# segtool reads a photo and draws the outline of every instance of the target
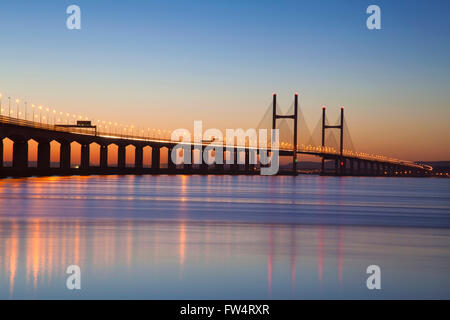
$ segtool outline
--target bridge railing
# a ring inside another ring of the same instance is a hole
[[[409,161],[401,160],[387,157],[379,155],[372,155],[364,153],[356,152],[349,150],[343,150],[342,154],[344,157],[361,159],[362,160],[374,161],[393,164],[406,166],[430,170],[425,166]],[[335,149],[330,147],[314,146],[302,146],[297,149],[302,152],[308,152],[306,153],[314,152],[322,154],[334,155],[340,155],[339,151]]]
[[[172,140],[166,138],[149,136],[141,136],[130,134],[126,134],[118,132],[106,132],[96,131],[92,128],[74,127],[66,127],[61,125],[38,122],[5,116],[0,116],[0,123],[9,124],[28,127],[52,131],[87,135],[107,137],[122,139],[136,140],[153,141],[164,141],[168,142]]]

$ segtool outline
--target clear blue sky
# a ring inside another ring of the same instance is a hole
[[[447,123],[450,116],[450,46],[450,1],[363,1],[359,0],[305,1],[173,1],[92,1],[45,1],[1,0],[0,8],[0,92],[64,111],[74,112],[94,118],[171,129],[191,126],[194,119],[202,119],[209,127],[252,127],[258,123],[270,101],[272,92],[277,91],[282,106],[289,107],[294,92],[301,92],[301,105],[311,127],[318,121],[322,103],[330,107],[330,118],[337,116],[337,107],[345,105],[356,145],[360,151],[378,152],[409,159],[433,159],[450,158],[449,128]],[[72,31],[65,29],[66,9],[69,4],[78,4],[82,11],[82,31]],[[382,30],[372,32],[366,28],[366,7],[371,4],[380,5],[382,15]]]

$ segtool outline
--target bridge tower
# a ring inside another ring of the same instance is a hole
[[[339,161],[339,166],[342,171],[342,167],[345,167],[345,163],[342,159],[343,153],[343,146],[344,140],[343,142],[344,132],[344,109],[343,105],[341,108],[340,123],[339,125],[327,125],[325,120],[326,118],[326,108],[324,105],[322,108],[322,147],[325,147],[326,143],[325,138],[326,129],[339,129],[340,131],[340,142],[339,151],[340,159],[336,159],[336,166]],[[321,172],[324,173],[324,165],[325,157],[322,157],[322,159]]]
[[[298,93],[295,93],[294,100],[294,114],[290,115],[281,115],[277,114],[277,106],[276,108],[277,101],[277,97],[276,93],[273,93],[273,109],[272,128],[276,130],[276,120],[279,119],[292,119],[294,122],[293,145],[292,158],[293,156],[293,172],[296,173],[297,171],[297,141],[298,121]]]

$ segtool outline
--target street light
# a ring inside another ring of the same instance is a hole
[[[37,107],[39,108],[40,112],[40,124],[42,124],[42,106]]]
[[[18,99],[15,100],[16,104],[16,114],[18,120],[19,117],[19,106],[20,100]]]

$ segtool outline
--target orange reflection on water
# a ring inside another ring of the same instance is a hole
[[[183,267],[185,260],[185,253],[186,247],[185,249],[186,240],[186,236],[185,225],[184,221],[182,221],[180,227],[179,246],[180,264],[181,267]]]
[[[132,237],[132,224],[129,220],[127,227],[127,247],[126,254],[127,258],[126,258],[128,270],[131,266],[132,260],[132,253],[133,247],[132,249],[133,244]]]
[[[166,278],[165,282],[178,281],[180,286],[185,282],[180,279],[198,276],[198,270],[214,271],[215,275],[214,281],[239,282],[239,267],[250,274],[261,275],[256,281],[267,286],[266,297],[278,296],[284,288],[294,296],[307,285],[327,285],[326,280],[336,277],[336,268],[330,272],[324,270],[324,259],[337,258],[337,282],[342,283],[344,242],[344,229],[314,226],[305,228],[296,226],[222,223],[203,223],[186,220],[151,222],[127,220],[58,220],[50,221],[34,218],[25,223],[16,221],[0,223],[0,254],[2,271],[7,270],[3,276],[0,272],[0,281],[9,286],[9,296],[14,297],[19,297],[26,276],[26,291],[37,296],[46,288],[53,286],[64,287],[65,271],[70,264],[78,265],[83,269],[89,264],[89,272],[94,272],[102,277],[109,274],[113,277],[123,275],[123,266],[132,277],[139,270],[148,267]],[[297,278],[302,281],[302,285],[296,287]],[[328,248],[324,242],[335,244]],[[307,275],[318,274],[318,279]],[[331,255],[328,249],[333,248]],[[25,266],[19,265],[22,260]],[[6,290],[3,295],[8,296]],[[366,233],[362,232],[358,237]]]
[[[318,230],[318,251],[317,255],[318,261],[318,274],[319,284],[323,283],[322,282],[323,276],[323,265],[324,261],[323,252],[323,229],[321,225]]]
[[[39,273],[40,262],[39,260],[43,258],[43,257],[40,252],[40,237],[39,233],[40,225],[40,221],[37,219],[35,219],[32,225],[33,230],[33,234],[31,238],[32,245],[29,247],[31,251],[31,254],[29,254],[32,258],[32,264],[33,284],[33,288],[36,289],[37,285],[37,281]]]
[[[39,219],[30,219],[28,223],[24,224],[16,220],[0,223],[1,228],[10,232],[5,237],[1,238],[0,248],[4,248],[2,271],[6,270],[8,277],[10,297],[14,297],[13,296],[18,278],[22,278],[27,287],[30,283],[34,292],[46,280],[47,286],[50,282],[54,271],[60,273],[65,271],[66,267],[70,264],[76,264],[79,260],[82,249],[80,243],[80,225],[77,223],[64,224],[46,221]],[[67,235],[72,227],[75,232],[73,237]],[[19,265],[20,260],[24,262],[23,267]],[[70,243],[66,244],[67,238],[71,238]],[[67,250],[70,250],[70,255],[66,254]]]
[[[53,262],[54,257],[54,253],[55,241],[57,241],[58,240],[53,237],[47,237],[47,239],[46,243],[48,253],[47,256],[47,268],[45,269],[47,273],[47,284],[51,282],[50,281],[52,277],[52,273],[54,261]],[[52,222],[51,221],[48,225],[49,230],[53,230],[54,227]]]
[[[269,245],[268,264],[268,269],[267,273],[268,273],[267,277],[268,285],[268,294],[270,298],[272,294],[272,286],[273,268],[274,240],[274,236],[272,226],[270,227],[269,236]]]
[[[14,283],[17,269],[18,249],[18,243],[17,230],[18,228],[17,223],[14,223],[12,227],[12,237],[10,240],[11,244],[10,249],[10,257],[9,261],[10,269],[10,280],[9,278],[10,286],[10,297],[12,297],[14,288]]]
[[[180,275],[182,278],[182,274],[185,261],[186,247],[186,227],[185,222],[183,218],[184,213],[184,209],[183,205],[182,205],[181,210],[181,219],[180,226],[179,245],[180,267]],[[179,178],[181,178],[181,200],[182,204],[183,204],[186,200],[185,195],[187,191],[187,181],[188,177],[189,176],[183,175]]]
[[[338,279],[339,285],[342,285],[343,275],[343,255],[342,250],[343,252],[342,239],[342,232],[341,227],[339,227],[338,232]]]
[[[296,240],[295,229],[291,228],[291,245],[290,243],[291,249],[291,290],[293,290],[295,289],[296,269]]]

